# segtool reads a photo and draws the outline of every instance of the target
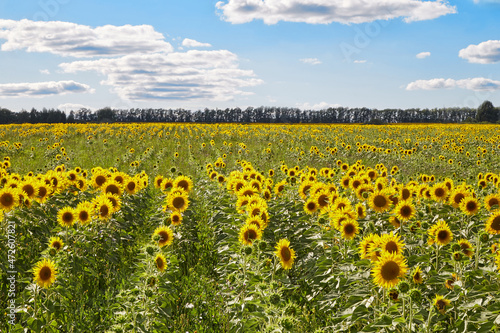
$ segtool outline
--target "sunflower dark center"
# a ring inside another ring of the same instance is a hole
[[[175,197],[177,198],[174,198],[172,203],[173,205],[176,209],[180,209],[184,207],[185,203],[185,202],[184,198],[180,197]]]
[[[45,187],[41,187],[40,186],[39,191],[38,193],[40,197],[45,197],[46,193],[47,195],[47,189]]]
[[[285,262],[289,261],[291,258],[291,252],[289,248],[287,247],[282,247],[281,251],[280,252],[281,256]]]
[[[477,204],[473,201],[469,201],[466,206],[467,210],[467,211],[471,212],[475,210],[476,210],[477,206]]]
[[[449,232],[446,230],[440,230],[437,234],[437,236],[438,240],[443,241],[447,240],[449,236]]]
[[[382,266],[381,270],[381,274],[384,280],[389,281],[394,279],[397,278],[400,272],[400,268],[397,262],[393,261],[388,261]]]
[[[380,208],[385,206],[387,204],[387,200],[384,196],[380,195],[376,195],[373,200],[373,203],[375,206]]]
[[[442,188],[438,188],[436,189],[435,189],[434,193],[436,197],[440,198],[444,196],[445,194],[445,190]]]
[[[411,194],[411,192],[407,189],[406,188],[402,190],[402,199],[405,200],[409,198]]]
[[[491,227],[492,229],[497,231],[500,230],[500,215],[498,216],[497,216],[492,220]]]
[[[337,209],[341,210],[342,209],[346,207],[347,205],[344,203],[342,202],[337,205]]]
[[[344,231],[346,235],[351,235],[355,232],[355,228],[353,224],[349,223],[344,226]]]
[[[129,191],[133,191],[136,187],[136,186],[135,182],[129,182],[127,185],[127,187]]]
[[[162,231],[158,234],[161,236],[163,242],[167,242],[169,239],[169,235],[166,231]]]
[[[189,186],[188,182],[186,180],[183,180],[179,181],[177,185],[178,187],[182,187],[185,191],[187,191]]]
[[[95,181],[98,186],[100,186],[106,182],[107,178],[105,176],[101,175],[100,175],[96,177]]]
[[[157,267],[161,269],[164,265],[163,259],[159,257],[156,260]]]
[[[22,190],[26,192],[26,193],[30,198],[33,195],[35,190],[33,186],[29,184],[27,184],[22,187]]]
[[[436,302],[436,306],[437,306],[439,310],[441,310],[445,309],[446,305],[446,304],[443,300],[439,300]]]
[[[243,196],[252,196],[254,194],[253,190],[245,190],[247,191],[243,192]]]
[[[255,240],[257,238],[257,234],[255,230],[251,229],[249,229],[246,233],[246,239],[249,240]]]
[[[454,202],[457,204],[459,204],[462,200],[463,199],[465,198],[465,195],[461,193],[457,193],[454,198]]]
[[[488,202],[488,204],[490,207],[496,205],[500,205],[499,200],[496,198],[491,198]]]
[[[58,241],[54,241],[52,244],[53,247],[57,250],[59,250],[61,247],[61,243]]]
[[[307,205],[307,209],[310,211],[314,211],[316,208],[316,204],[313,202],[309,202]]]
[[[354,180],[352,184],[352,186],[355,190],[356,189],[361,185],[361,182],[358,180]]]
[[[85,211],[80,211],[79,214],[79,219],[82,221],[86,221],[89,217],[89,216],[88,212],[84,210]]]
[[[175,223],[180,221],[180,219],[178,215],[173,215],[172,217],[172,221]]]
[[[416,272],[413,277],[415,281],[416,279],[417,281],[420,280],[420,272]]]
[[[70,212],[65,212],[62,216],[62,220],[67,223],[69,223],[73,221],[73,217],[74,218],[72,213]]]
[[[14,198],[12,194],[8,193],[4,193],[0,198],[0,201],[3,206],[11,206],[14,202]]]
[[[102,205],[99,210],[101,216],[107,216],[109,213],[109,209],[107,205]]]
[[[39,276],[42,281],[47,281],[51,278],[52,274],[51,268],[46,266],[42,267],[39,273]]]
[[[106,193],[119,194],[119,190],[118,186],[114,185],[116,184],[111,184],[106,187],[106,191],[105,191]]]
[[[410,216],[412,212],[412,208],[410,206],[406,205],[402,207],[401,206],[400,213],[401,215],[406,218]]]
[[[393,241],[388,241],[385,246],[385,250],[390,253],[396,253],[398,252],[398,248],[397,244]]]

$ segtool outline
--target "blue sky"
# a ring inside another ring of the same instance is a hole
[[[107,106],[118,108],[152,107],[197,109],[208,107],[282,106],[317,109],[330,106],[388,108],[476,107],[486,99],[500,106],[500,1],[370,0],[226,0],[220,1],[182,0],[105,1],[47,0],[0,0],[0,106],[15,110],[46,107],[69,110],[84,107],[95,109]]]

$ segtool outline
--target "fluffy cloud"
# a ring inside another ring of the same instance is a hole
[[[305,59],[300,59],[300,61],[306,64],[317,65],[322,63],[319,59],[315,58],[303,58]]]
[[[313,24],[326,24],[337,22],[346,24],[353,23],[363,23],[378,20],[386,20],[401,17],[407,22],[434,19],[438,17],[456,12],[456,8],[441,0],[432,1],[412,0],[227,0],[219,1],[216,5],[220,16],[225,20],[235,24],[245,23],[260,19],[266,24],[275,24],[280,21],[297,22],[303,22]]]
[[[471,44],[466,48],[459,51],[459,57],[467,60],[472,63],[488,64],[493,63],[500,62],[500,40],[489,40],[476,45]]]
[[[74,110],[72,111],[77,111],[81,109],[87,109],[91,110],[95,109],[91,107],[86,105],[81,104],[69,103],[66,103],[58,105],[57,109],[67,111],[65,110],[69,111]]]
[[[187,38],[185,38],[182,43],[182,46],[190,48],[205,47],[211,47],[212,45],[208,43],[205,43],[199,42],[195,40]]]
[[[107,25],[94,28],[69,22],[51,21],[33,21],[25,19],[18,21],[0,19],[0,39],[7,40],[1,46],[1,51],[8,51],[24,49],[29,52],[47,52],[63,56],[81,57],[116,56],[138,53],[169,52],[173,50],[172,46],[164,40],[163,34],[156,32],[152,26],[148,25],[133,26],[129,25],[119,26]]]
[[[367,60],[354,60],[354,63],[359,64],[363,64],[367,62]]]
[[[416,58],[421,59],[423,59],[430,56],[432,54],[429,52],[420,52],[422,53],[418,53],[416,56]]]
[[[88,85],[72,81],[50,81],[46,82],[24,83],[10,83],[0,84],[0,97],[42,97],[50,95],[61,95],[71,93],[93,93],[95,89],[91,89]]]
[[[174,100],[195,99],[199,98],[215,100],[230,100],[236,95],[250,95],[239,88],[262,84],[261,80],[256,78],[253,71],[238,68],[238,57],[229,51],[225,50],[204,51],[198,50],[191,50],[187,52],[128,55],[120,58],[79,61],[59,64],[66,73],[72,73],[84,71],[93,71],[103,74],[106,78],[101,84],[108,85],[124,100]]]
[[[450,79],[446,79],[440,78],[428,80],[418,80],[411,83],[407,85],[406,90],[430,90],[443,89],[460,88],[469,90],[480,91],[489,91],[500,90],[500,81],[497,81],[480,77],[482,78],[471,78],[458,80]]]
[[[341,107],[341,105],[339,104],[334,104],[328,103],[323,101],[323,102],[318,103],[314,104],[307,103],[297,103],[296,105],[299,109],[306,110],[320,110],[327,109],[331,107],[334,108]]]

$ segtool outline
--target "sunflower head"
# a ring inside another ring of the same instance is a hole
[[[177,226],[181,224],[182,222],[182,214],[178,212],[172,212],[170,215],[170,221],[172,225]]]
[[[39,286],[43,288],[47,288],[51,286],[55,282],[57,274],[57,270],[54,262],[49,259],[44,259],[36,264],[34,268],[34,280]]]
[[[240,230],[239,237],[239,241],[244,245],[252,245],[256,240],[260,240],[262,237],[262,230],[258,228],[255,224],[245,224]]]
[[[70,227],[75,223],[76,217],[76,210],[70,207],[64,207],[58,211],[57,218],[58,216],[58,222],[61,226],[66,227]]]
[[[436,295],[436,296],[433,302],[438,311],[442,314],[443,314],[446,312],[446,308],[450,306],[451,302],[447,299],[440,295]]]
[[[49,247],[54,249],[57,251],[58,251],[63,248],[64,244],[64,242],[59,237],[55,236],[49,239]]]
[[[374,265],[372,269],[372,273],[375,283],[379,286],[385,288],[391,288],[395,286],[399,283],[400,278],[406,274],[407,270],[407,266],[406,261],[402,255],[400,254],[386,252],[382,252],[382,253],[379,259]]]
[[[164,271],[167,265],[166,264],[166,260],[163,254],[160,253],[156,255],[155,260],[155,264],[158,270],[162,272]]]
[[[369,196],[369,197],[368,201],[371,209],[377,212],[381,213],[387,211],[392,203],[391,199],[382,191],[378,191],[373,193]]]
[[[461,200],[460,204],[460,208],[463,213],[470,216],[475,214],[479,211],[480,205],[480,204],[477,199],[472,196],[468,196]]]
[[[160,247],[171,245],[173,241],[173,231],[167,226],[161,226],[163,227],[158,227],[154,232],[153,237],[158,236],[159,236],[158,245]]]
[[[294,250],[290,248],[290,242],[286,239],[281,239],[278,243],[275,248],[275,254],[280,260],[283,269],[287,270],[292,268],[296,255]]]
[[[495,235],[500,234],[500,209],[493,211],[489,217],[486,222],[485,229],[489,234]]]
[[[423,283],[423,278],[421,268],[418,266],[416,266],[412,273],[412,279],[415,284],[419,284]]]
[[[359,232],[359,225],[357,221],[352,219],[347,219],[342,222],[341,227],[341,234],[342,238],[349,240],[351,240],[355,238],[355,237]]]

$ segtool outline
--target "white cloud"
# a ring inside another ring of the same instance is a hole
[[[302,58],[304,59],[300,59],[300,61],[306,64],[317,65],[322,63],[319,59],[315,58]]]
[[[423,59],[430,56],[432,54],[429,52],[420,52],[422,53],[418,53],[416,56],[416,58],[421,59]]]
[[[94,89],[91,89],[88,85],[72,81],[50,81],[46,82],[24,83],[8,83],[0,84],[0,97],[42,97],[50,95],[61,95],[71,93],[94,93]]]
[[[94,28],[69,22],[51,21],[33,21],[25,19],[18,21],[0,19],[0,39],[7,40],[1,46],[1,51],[10,51],[24,49],[28,52],[47,52],[63,56],[82,57],[96,57],[125,55],[139,53],[170,52],[174,49],[164,38],[163,34],[158,32],[150,25],[133,26],[129,25],[120,26],[106,25]]]
[[[481,78],[470,78],[458,80],[438,78],[429,80],[418,80],[411,83],[407,85],[406,90],[428,90],[445,89],[458,88],[477,91],[489,91],[500,90],[500,81],[497,81],[485,78],[479,77]]]
[[[476,45],[471,44],[466,48],[459,51],[459,57],[467,60],[472,63],[489,64],[493,63],[500,62],[500,40],[489,40]]]
[[[182,46],[190,48],[205,47],[211,47],[212,45],[208,43],[205,43],[199,42],[195,40],[187,38],[185,38],[182,43]]]
[[[307,103],[298,103],[297,102],[296,107],[302,110],[320,110],[324,109],[341,107],[341,105],[339,104],[334,104],[328,103],[323,101],[323,102],[318,103],[314,104]]]
[[[261,19],[266,24],[275,24],[280,21],[297,22],[303,22],[313,24],[328,24],[334,22],[346,24],[371,22],[377,20],[387,20],[402,17],[406,22],[428,20],[449,14],[456,13],[456,8],[441,0],[432,1],[412,0],[224,0],[215,4],[220,16],[225,20],[235,24],[245,23]]]
[[[41,75],[42,74],[49,75],[50,73],[51,72],[47,69],[42,69],[44,70],[40,70]]]
[[[262,80],[256,78],[253,70],[245,70],[238,68],[238,56],[226,50],[203,51],[199,50],[191,50],[186,52],[128,55],[120,58],[79,61],[59,64],[64,72],[71,73],[83,71],[95,71],[107,76],[100,84],[107,85],[124,100],[182,100],[191,99],[230,100],[236,95],[247,95],[251,93],[240,90],[244,87],[248,87],[261,84]]]
[[[354,60],[354,63],[359,64],[363,64],[367,62],[367,60]]]
[[[57,109],[65,111],[69,111],[74,110],[72,111],[77,111],[81,109],[87,109],[91,110],[95,109],[91,107],[86,105],[81,104],[69,103],[66,103],[58,105]]]

